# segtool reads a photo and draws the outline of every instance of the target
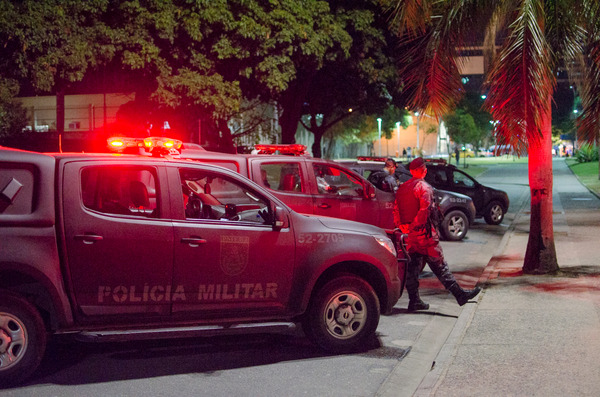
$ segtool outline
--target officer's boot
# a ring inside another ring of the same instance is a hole
[[[456,299],[459,305],[462,306],[467,303],[470,299],[474,298],[481,290],[480,286],[470,290],[465,290],[456,282],[448,288],[453,295]]]
[[[409,298],[408,311],[412,312],[420,310],[425,310],[429,309],[430,305],[422,301],[419,296],[418,291],[415,295],[409,294]]]

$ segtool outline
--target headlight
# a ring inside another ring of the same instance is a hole
[[[383,247],[387,249],[392,255],[397,256],[396,250],[394,245],[392,241],[389,238],[385,237],[374,237],[377,242]]]

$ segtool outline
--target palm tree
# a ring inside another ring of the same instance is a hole
[[[497,138],[500,144],[511,144],[521,154],[527,152],[531,203],[530,233],[523,268],[524,273],[539,274],[557,272],[558,266],[554,242],[552,212],[551,102],[556,83],[556,73],[559,67],[582,66],[584,70],[582,94],[584,113],[579,125],[581,135],[591,140],[597,135],[600,118],[600,101],[596,96],[600,87],[600,41],[599,28],[600,7],[597,0],[384,0],[391,8],[391,25],[402,37],[399,50],[403,55],[400,71],[412,107],[441,117],[454,108],[463,91],[460,74],[459,51],[478,35],[480,42],[492,43],[492,61],[486,77],[487,96],[485,106],[497,121]]]

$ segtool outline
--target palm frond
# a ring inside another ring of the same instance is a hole
[[[581,0],[556,0],[547,2],[546,19],[547,21],[545,34],[557,57],[556,61],[561,60],[567,65],[575,60],[578,55],[582,53],[587,33],[585,21],[587,17],[586,7],[581,7]]]
[[[426,28],[417,35],[415,29],[410,33],[406,33],[400,43],[401,63],[399,67],[399,72],[408,94],[410,106],[414,109],[428,113],[440,118],[454,109],[464,92],[462,88],[459,51],[463,44],[466,36],[473,31],[476,19],[489,12],[483,12],[478,0],[450,0],[434,2],[437,7],[427,9],[431,14]],[[401,8],[407,6],[409,2],[400,1],[397,5]],[[407,14],[399,13],[397,18],[408,18]],[[500,0],[488,0],[494,4]]]
[[[510,144],[520,152],[524,152],[529,142],[537,141],[542,135],[540,128],[543,119],[549,115],[551,98],[556,82],[553,72],[553,54],[544,34],[544,27],[545,16],[542,2],[534,0],[524,0],[516,11],[517,15],[514,21],[509,27],[509,35],[505,41],[499,54],[495,59],[487,81],[489,90],[485,105],[497,121],[498,142]]]
[[[600,4],[597,0],[583,0],[586,19],[582,22],[587,29],[586,44],[582,53],[588,56],[581,56],[578,63],[583,70],[583,75],[579,82],[579,86],[582,103],[582,110],[581,114],[577,120],[578,138],[592,142],[600,135],[600,97],[598,94],[600,90]]]
[[[437,2],[434,0],[392,0],[389,7],[392,17],[390,25],[396,28],[399,35],[407,34],[417,36],[425,34],[431,22],[431,18],[433,10],[433,3]],[[388,3],[388,1],[382,0],[382,3]]]
[[[588,60],[584,64],[584,76],[582,82],[581,101],[582,99],[582,111],[581,116],[577,119],[578,137],[589,142],[593,142],[600,134],[600,97],[598,94],[600,91],[600,37],[588,45],[589,53]]]

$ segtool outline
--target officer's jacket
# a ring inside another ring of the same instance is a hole
[[[402,232],[408,234],[407,244],[410,250],[418,250],[418,247],[424,247],[436,244],[439,240],[439,236],[435,227],[431,228],[429,224],[430,208],[435,205],[433,192],[433,188],[421,178],[413,178],[399,186],[396,196],[394,211],[394,223]]]

